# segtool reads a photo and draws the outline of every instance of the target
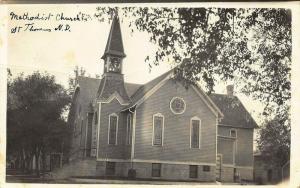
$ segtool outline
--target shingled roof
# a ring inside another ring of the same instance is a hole
[[[209,95],[209,96],[216,105],[217,105],[224,115],[224,117],[221,121],[220,124],[236,127],[245,128],[257,128],[258,126],[254,119],[252,117],[238,98],[238,97],[234,96],[230,96],[223,94],[213,94],[213,93]]]
[[[88,108],[90,104],[96,96],[98,88],[100,83],[100,79],[78,76],[78,84],[80,88],[80,93],[79,98],[80,96],[80,102],[82,106],[82,110],[86,111],[90,111],[89,110]]]
[[[105,100],[109,98],[112,94],[116,92],[121,96],[124,101],[129,102],[130,102],[130,97],[127,92],[124,82],[123,77],[123,75],[111,73],[109,75],[107,74],[101,81],[98,92],[97,97],[97,99]],[[114,75],[111,75],[112,74]],[[118,79],[115,79],[116,78]]]
[[[122,57],[124,57],[126,56],[124,52],[122,37],[121,32],[120,24],[118,16],[114,16],[111,27],[106,46],[105,51],[102,57],[102,59],[104,59],[106,55],[114,55]]]
[[[168,71],[160,76],[159,76],[151,81],[150,81],[147,83],[138,88],[138,89],[131,97],[131,101],[132,101],[130,105],[128,106],[132,106],[133,105],[139,100],[150,90],[165,78],[169,74],[173,71],[173,69],[169,71]]]
[[[213,94],[208,95],[213,102],[221,111],[224,115],[224,117],[221,121],[220,124],[236,127],[245,128],[258,128],[257,124],[241,102],[236,96],[230,96],[223,94],[217,94],[211,93]],[[162,75],[147,83],[143,85],[130,83],[125,83],[125,88],[132,102],[125,108],[131,107],[149,91],[165,78],[172,70],[171,70],[163,74]],[[101,80],[101,79],[92,78],[86,77],[79,77],[78,81],[80,88],[80,95],[82,99],[82,103],[87,105],[96,98],[97,93]]]
[[[86,107],[97,97],[97,92],[102,79],[93,78],[80,76],[78,78],[78,82],[80,89],[80,96],[83,106],[87,106]],[[129,96],[133,95],[141,85],[137,84],[129,83],[125,83],[125,88]]]

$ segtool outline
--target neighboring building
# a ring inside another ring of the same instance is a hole
[[[257,125],[251,116],[237,97],[233,95],[233,86],[229,85],[227,88],[227,95],[217,94],[213,94],[210,96],[213,101],[218,107],[222,112],[224,116],[218,124],[217,161],[217,168],[220,170],[217,173],[217,179],[220,179],[221,181],[234,182],[242,180],[253,180],[253,139],[254,129]],[[220,161],[221,159],[221,165],[219,161]]]
[[[113,21],[103,57],[104,63],[104,72],[101,79],[78,77],[78,86],[74,94],[68,121],[73,130],[72,145],[70,156],[70,164],[63,167],[61,174],[65,176],[112,176],[179,180],[217,181],[253,180],[253,130],[257,125],[236,96],[233,95],[233,86],[228,86],[228,95],[212,94],[208,96],[198,85],[192,85],[187,89],[172,79],[173,71],[171,70],[144,85],[125,83],[122,71],[122,61],[125,56],[122,40],[119,20],[116,16]]]
[[[260,152],[256,152],[254,155],[254,181],[258,183],[259,184],[276,184],[282,181],[284,181],[289,180],[289,176],[290,176],[289,172],[290,168],[290,164],[289,161],[281,167],[276,166],[268,164],[265,162],[270,158],[264,159],[263,158]]]

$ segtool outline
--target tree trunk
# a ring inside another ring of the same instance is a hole
[[[39,166],[40,168],[39,162],[40,164],[39,160],[40,154],[39,150],[38,150],[35,155],[37,157],[35,158],[36,164],[36,174],[39,178],[40,174],[40,173]]]
[[[16,168],[16,169],[20,170],[19,169],[23,170],[23,168],[21,167],[23,167],[22,163],[23,163],[22,157],[22,153],[19,152],[18,157],[17,155]]]
[[[30,173],[31,169],[31,165],[32,157],[27,156],[25,159],[25,169],[26,173]]]
[[[41,167],[42,172],[45,172],[47,170],[46,167],[46,156],[45,151],[42,151],[41,155],[42,159],[42,169]]]
[[[22,171],[24,174],[27,170],[27,166],[25,165],[27,164],[26,161],[27,163],[26,158],[25,152],[23,149],[20,157],[20,163]]]

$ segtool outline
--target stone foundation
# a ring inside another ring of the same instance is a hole
[[[214,165],[210,166],[210,171],[204,171],[202,165],[198,165],[198,174],[197,178],[190,178],[189,165],[187,164],[175,164],[161,163],[161,177],[152,177],[152,163],[140,162],[136,162],[132,163],[123,161],[121,162],[115,162],[115,173],[111,176],[122,177],[128,177],[128,172],[131,168],[135,169],[136,173],[136,178],[143,179],[156,179],[180,181],[191,181],[208,182],[212,182],[216,181],[216,169]],[[61,178],[61,179],[73,176],[100,176],[104,177],[108,175],[106,173],[106,169],[107,161],[97,161],[94,159],[87,159],[85,160],[74,161],[60,169],[56,170],[52,172],[55,178]],[[221,182],[234,182],[234,166],[222,166],[221,175]],[[236,181],[244,180],[253,181],[253,169],[249,168],[237,167],[236,170],[239,175],[239,179]]]
[[[135,162],[132,164],[129,162],[116,162],[115,165],[115,174],[114,176],[124,177],[128,177],[128,172],[131,167],[132,166],[136,171],[136,178],[145,179],[152,179],[175,180],[196,181],[209,182],[213,182],[216,180],[215,173],[215,166],[210,166],[210,171],[207,172],[203,171],[203,166],[199,165],[198,168],[198,177],[196,178],[190,178],[189,175],[189,165],[183,164],[171,164],[161,163],[161,176],[159,177],[152,177],[152,163],[139,162]],[[97,176],[106,176],[106,162],[104,161],[97,161],[96,170]]]

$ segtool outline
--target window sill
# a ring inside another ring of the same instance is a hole
[[[199,148],[194,148],[190,147],[190,149],[197,150],[201,150],[200,146]]]
[[[163,145],[151,145],[154,147],[163,147]]]

